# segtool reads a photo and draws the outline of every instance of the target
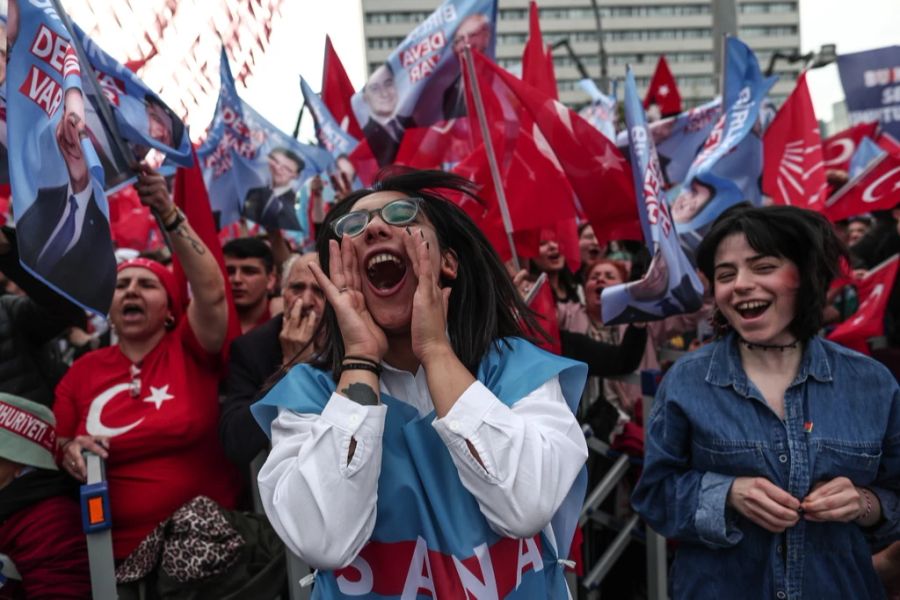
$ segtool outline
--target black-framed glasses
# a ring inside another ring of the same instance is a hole
[[[334,221],[331,225],[332,232],[340,238],[346,235],[353,237],[357,236],[364,232],[374,215],[379,215],[384,222],[394,226],[407,225],[415,220],[419,212],[419,208],[422,198],[412,197],[394,200],[377,209],[352,211]]]

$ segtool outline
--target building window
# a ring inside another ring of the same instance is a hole
[[[746,2],[740,4],[739,11],[743,14],[783,13],[792,13],[798,11],[797,2]]]
[[[370,12],[365,14],[365,22],[369,24],[409,23],[416,24],[427,18],[432,12],[416,11],[411,11],[407,12]]]
[[[781,25],[779,26],[748,26],[740,27],[739,33],[741,37],[754,37],[763,36],[767,37],[778,36],[796,36],[799,28],[795,25]]]
[[[498,12],[499,20],[523,20],[528,18],[528,9],[500,9]]]
[[[370,49],[393,49],[399,45],[403,40],[405,38],[399,37],[380,37],[376,38],[368,38],[367,43],[367,47]]]

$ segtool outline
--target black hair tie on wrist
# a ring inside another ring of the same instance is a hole
[[[348,370],[363,370],[371,372],[380,377],[382,369],[379,365],[367,362],[348,362],[341,365],[341,373]]]

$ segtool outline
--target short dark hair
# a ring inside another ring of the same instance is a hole
[[[297,171],[298,175],[305,169],[305,162],[296,152],[284,147],[276,147],[269,152],[269,155],[278,153],[286,157],[297,165]]]
[[[264,264],[266,272],[271,273],[274,267],[274,261],[272,252],[269,246],[262,239],[245,237],[230,240],[222,246],[223,255],[228,257],[241,259],[252,258],[257,258],[262,260]]]
[[[354,191],[334,206],[319,229],[316,245],[322,269],[327,274],[329,270],[329,241],[336,238],[331,229],[331,223],[352,210],[357,201],[375,192],[394,191],[423,199],[421,209],[434,227],[441,250],[452,250],[456,255],[459,266],[457,279],[446,283],[453,289],[449,300],[448,327],[451,344],[456,354],[471,373],[476,374],[481,361],[492,345],[498,344],[501,338],[513,336],[528,337],[521,322],[533,332],[543,333],[531,310],[525,305],[496,252],[482,232],[465,212],[445,196],[441,191],[462,194],[483,203],[477,196],[475,184],[457,175],[435,170],[415,170],[404,167],[392,166],[379,171],[371,188]],[[339,328],[330,305],[326,307],[324,321],[331,332],[331,353],[335,373],[339,372],[344,352]]]
[[[755,207],[745,202],[729,208],[718,217],[697,249],[697,264],[715,290],[715,254],[721,242],[729,235],[743,232],[751,248],[763,255],[780,257],[791,261],[798,269],[800,280],[796,301],[797,311],[788,329],[802,342],[814,337],[823,326],[823,311],[826,305],[826,293],[832,281],[839,273],[841,259],[847,259],[847,249],[834,233],[831,223],[823,216],[813,211],[790,206]],[[716,312],[716,324],[726,331],[728,326],[721,314]]]

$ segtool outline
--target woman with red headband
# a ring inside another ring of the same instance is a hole
[[[80,452],[87,449],[105,458],[112,510],[114,555],[117,562],[126,558],[159,523],[197,495],[206,495],[228,509],[234,507],[238,482],[222,451],[217,434],[218,406],[217,387],[223,364],[222,357],[228,318],[224,278],[213,256],[171,200],[163,176],[145,168],[135,186],[143,203],[155,211],[169,234],[173,251],[182,265],[192,292],[192,300],[184,312],[174,277],[162,264],[146,259],[131,260],[120,264],[109,318],[118,337],[118,344],[92,352],[77,360],[57,387],[54,409],[62,452],[62,467],[77,479],[84,481],[87,469]]]

